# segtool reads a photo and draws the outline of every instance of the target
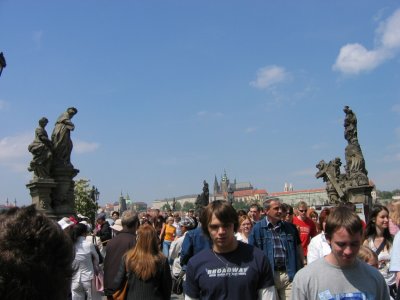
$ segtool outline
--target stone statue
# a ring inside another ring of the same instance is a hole
[[[316,178],[323,178],[324,182],[326,182],[326,189],[331,203],[333,204],[342,201],[349,201],[350,197],[360,199],[359,195],[368,197],[369,184],[368,173],[365,167],[365,161],[358,140],[357,119],[355,113],[346,105],[343,110],[346,115],[344,121],[344,136],[348,144],[345,149],[346,166],[344,167],[345,173],[341,175],[340,167],[342,164],[340,158],[336,158],[327,164],[323,159],[316,166],[319,170],[316,174]]]
[[[60,115],[56,122],[55,127],[52,134],[53,150],[55,164],[58,165],[73,167],[70,160],[73,144],[70,136],[70,132],[74,130],[75,126],[71,121],[72,117],[77,113],[77,109],[73,107],[69,107],[67,111]]]
[[[28,147],[29,152],[32,152],[33,158],[27,170],[34,173],[34,178],[43,179],[50,178],[50,170],[52,159],[52,143],[49,139],[45,128],[48,123],[48,119],[44,117],[39,120],[39,127],[35,131],[35,136],[34,140]]]
[[[353,111],[348,107],[350,106],[345,106],[343,110],[346,114],[344,122],[344,129],[345,127],[344,135],[345,139],[350,142],[350,140],[354,138],[358,139],[357,124],[357,120],[356,116]]]
[[[172,207],[172,211],[175,211],[176,210],[176,206],[177,202],[175,197],[173,198]]]
[[[208,184],[204,179],[203,184],[203,190],[202,194],[198,196],[195,203],[196,208],[196,212],[197,211],[201,210],[199,209],[206,206],[209,204],[209,186]]]

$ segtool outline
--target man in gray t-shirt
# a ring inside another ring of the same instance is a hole
[[[361,221],[357,215],[346,207],[337,207],[329,216],[326,222],[325,232],[326,238],[331,247],[332,251],[330,254],[312,263],[297,273],[294,278],[292,290],[292,299],[301,300],[343,300],[347,299],[358,300],[390,300],[387,286],[384,279],[378,270],[357,259],[357,255],[361,245],[363,231]]]

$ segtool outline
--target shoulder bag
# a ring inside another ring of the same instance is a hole
[[[127,273],[124,284],[121,286],[123,287],[117,290],[113,293],[113,299],[116,300],[125,300],[127,296],[128,291],[128,287],[130,275],[130,272],[127,272]]]

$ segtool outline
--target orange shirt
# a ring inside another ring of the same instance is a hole
[[[167,224],[165,226],[165,233],[164,240],[169,241],[173,242],[172,241],[174,240],[176,229],[177,228],[171,225]]]

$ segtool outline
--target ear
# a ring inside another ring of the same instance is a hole
[[[325,233],[324,235],[326,240],[329,245],[330,247],[331,245],[331,240]]]

